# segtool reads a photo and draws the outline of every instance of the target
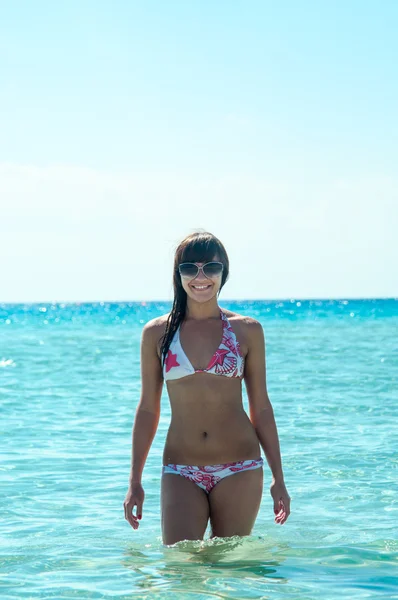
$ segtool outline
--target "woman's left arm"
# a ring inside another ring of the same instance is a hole
[[[290,513],[290,497],[285,487],[278,434],[273,409],[267,392],[266,377],[266,365],[264,332],[261,323],[254,319],[246,320],[248,352],[245,361],[244,379],[248,397],[249,404],[250,418],[271,470],[273,478],[270,491],[274,501],[274,511],[277,516],[274,521],[284,523]]]

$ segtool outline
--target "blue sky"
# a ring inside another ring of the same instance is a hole
[[[396,265],[398,261],[398,110],[398,3],[394,1],[294,2],[221,1],[69,2],[14,2],[1,5],[0,27],[0,251],[3,258],[0,302],[172,299],[171,275],[173,252],[180,239],[198,228],[209,230],[223,241],[231,258],[231,276],[219,299],[398,296]]]

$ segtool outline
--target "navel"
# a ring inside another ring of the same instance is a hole
[[[206,438],[208,434],[207,434],[206,430],[204,433],[203,431],[203,437]]]

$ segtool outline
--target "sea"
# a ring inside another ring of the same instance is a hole
[[[134,531],[124,517],[123,501],[127,492],[131,458],[131,433],[140,392],[140,340],[144,323],[171,310],[171,302],[127,302],[0,304],[0,599],[167,599],[180,600],[230,599],[309,600],[398,599],[398,299],[308,299],[225,301],[219,298],[219,306],[257,319],[263,326],[266,343],[267,386],[278,430],[285,483],[291,499],[291,513],[284,526],[274,523],[273,501],[270,494],[271,472],[265,459],[262,503],[251,536],[209,539],[209,527],[202,541],[182,541],[169,547],[162,543],[160,513],[160,484],[163,448],[170,420],[169,400],[164,384],[159,426],[144,468],[143,481],[145,500],[139,529]],[[247,394],[243,384],[243,405],[248,412]]]

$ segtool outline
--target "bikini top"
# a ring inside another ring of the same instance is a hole
[[[220,308],[220,316],[222,320],[223,328],[221,343],[210,360],[206,369],[194,369],[183,349],[180,340],[180,324],[172,339],[163,367],[163,372],[164,380],[175,380],[199,372],[203,372],[230,377],[242,377],[244,369],[244,360],[239,343],[226,316]]]

